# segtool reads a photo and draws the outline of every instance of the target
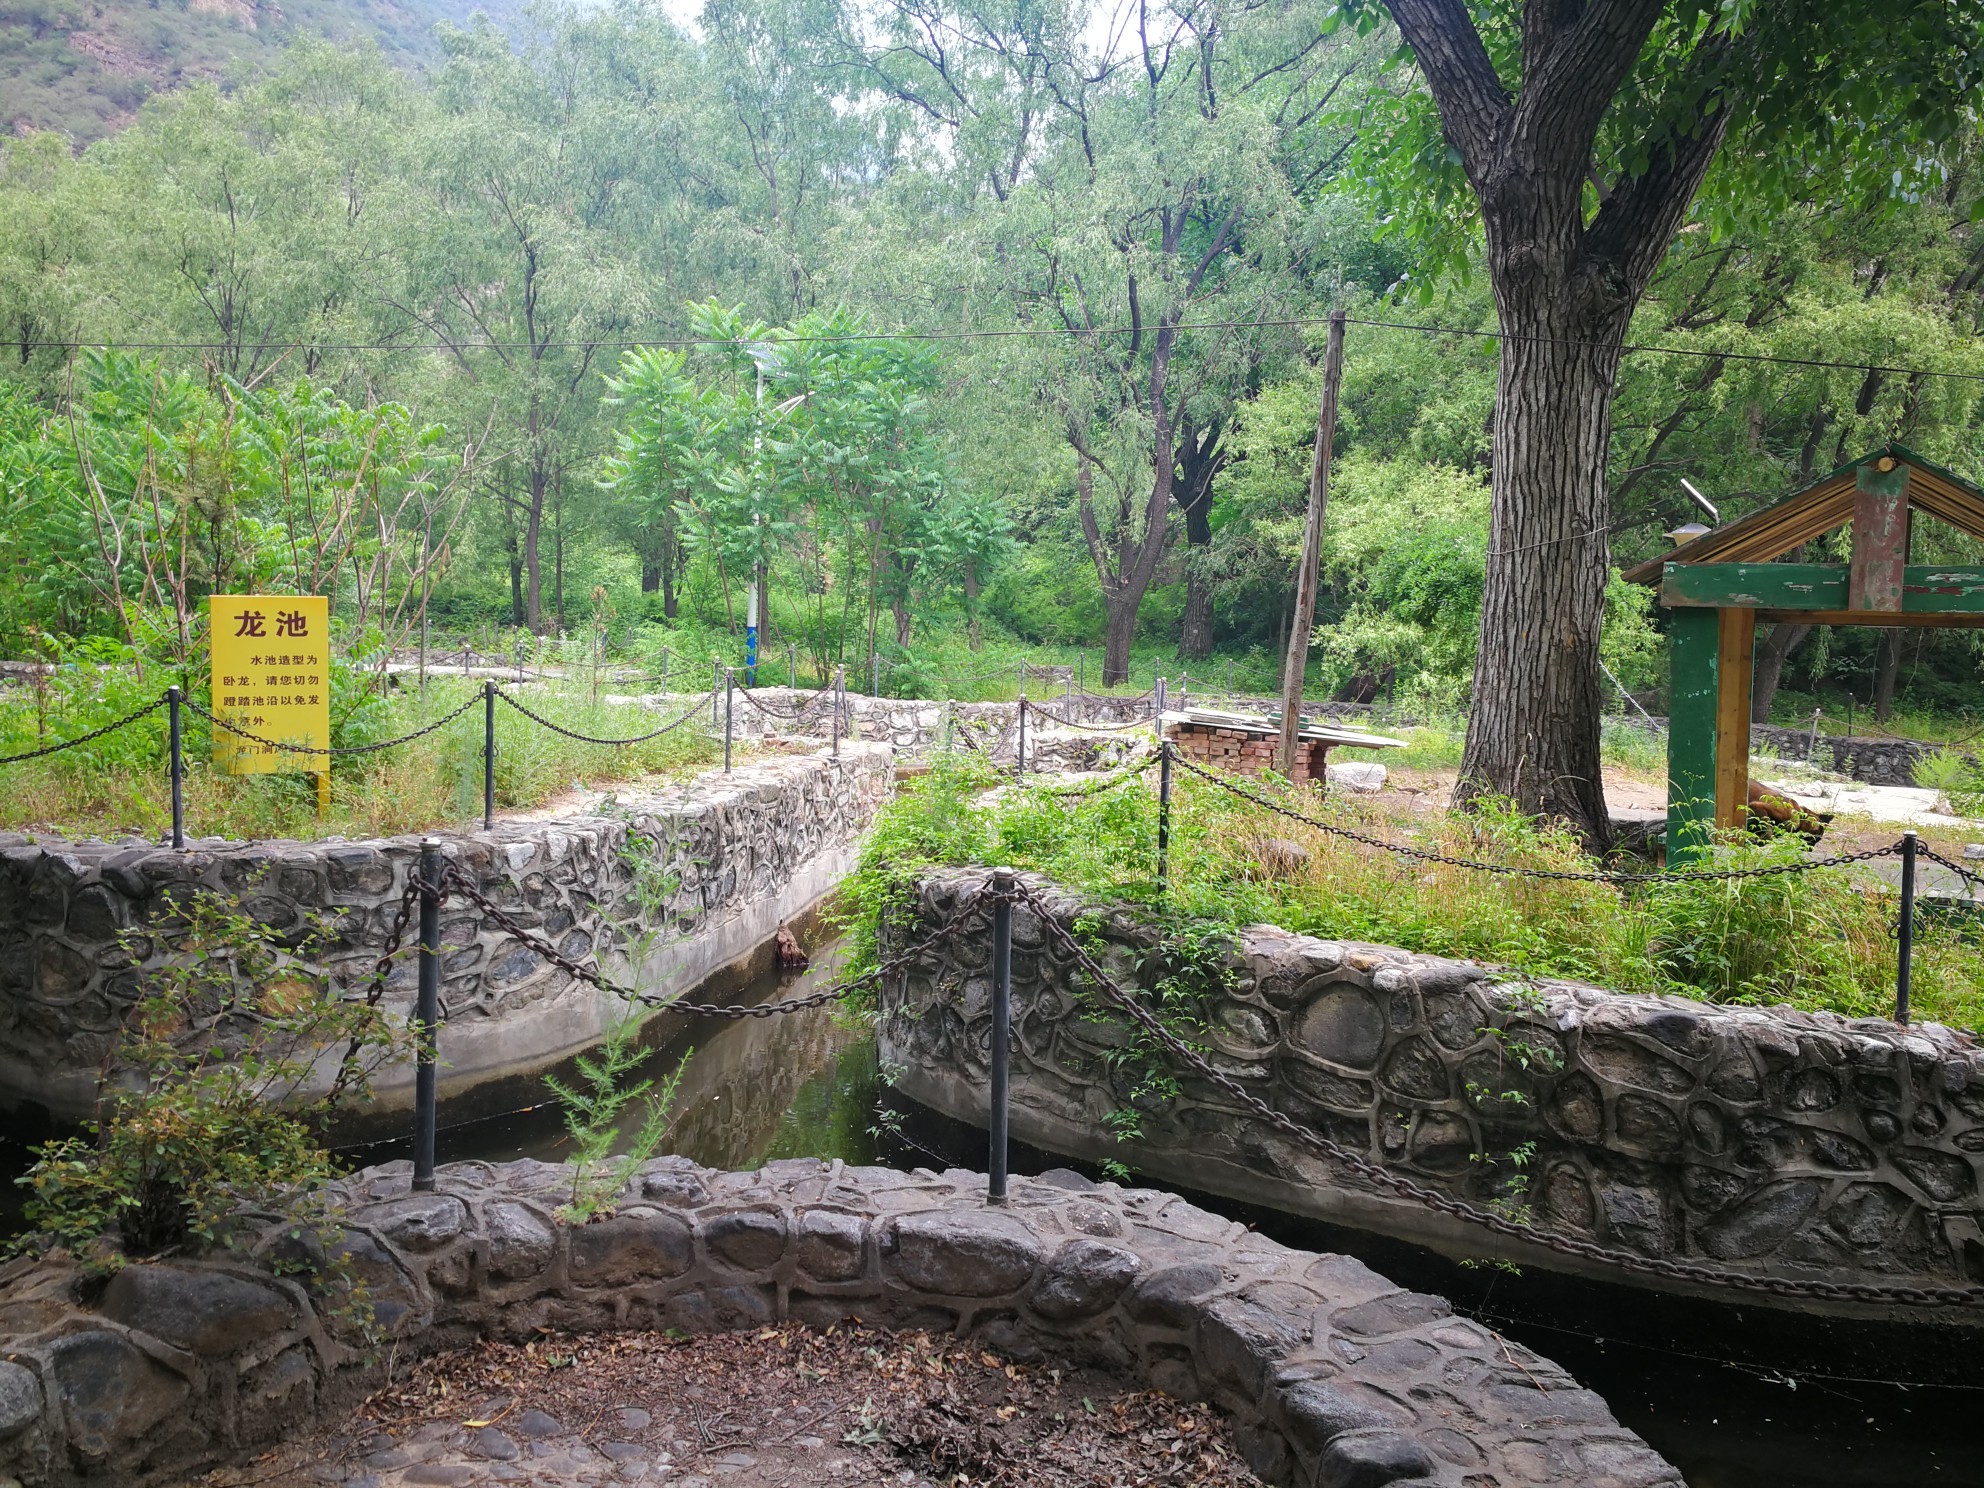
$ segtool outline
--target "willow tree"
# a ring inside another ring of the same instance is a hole
[[[1594,845],[1610,837],[1600,775],[1598,638],[1608,569],[1607,467],[1613,397],[1628,325],[1649,280],[1690,217],[1710,228],[1810,199],[1856,205],[1901,200],[1937,181],[1960,130],[1976,131],[1976,91],[1984,80],[1984,5],[1978,0],[1901,0],[1881,6],[1795,0],[1764,7],[1738,0],[1348,0],[1343,8],[1369,28],[1387,11],[1402,35],[1420,83],[1368,121],[1361,147],[1396,228],[1411,233],[1431,270],[1467,261],[1479,230],[1502,331],[1487,576],[1460,796],[1492,792],[1569,820]]]

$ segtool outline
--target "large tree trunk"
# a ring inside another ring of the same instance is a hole
[[[1604,304],[1581,313],[1562,284],[1538,283],[1498,295],[1505,330],[1493,438],[1494,480],[1479,650],[1457,801],[1499,794],[1527,811],[1563,817],[1596,849],[1609,843],[1610,825],[1602,784],[1599,722],[1605,701],[1598,647],[1608,569],[1606,468],[1612,392],[1629,305]]]
[[[1872,703],[1876,720],[1885,724],[1890,718],[1901,656],[1903,631],[1897,627],[1888,627],[1881,630],[1876,653],[1876,672]]]
[[[1212,585],[1204,570],[1212,535],[1210,519],[1213,480],[1225,458],[1221,443],[1222,429],[1217,425],[1200,435],[1188,423],[1180,440],[1177,498],[1184,515],[1187,547],[1185,559],[1186,597],[1180,635],[1180,657],[1200,660],[1213,654]]]
[[[1792,652],[1800,645],[1813,629],[1812,625],[1781,622],[1770,627],[1769,633],[1757,647],[1753,670],[1751,719],[1754,724],[1768,724],[1771,708],[1784,666]]]
[[[1135,635],[1142,594],[1120,590],[1104,594],[1106,615],[1104,656],[1102,681],[1104,686],[1119,685],[1128,681],[1131,648]]]
[[[529,499],[523,536],[523,564],[525,572],[525,623],[535,633],[543,633],[543,591],[540,555],[543,520],[548,484],[548,475],[541,462],[533,461],[529,480]]]
[[[1610,843],[1598,748],[1602,695],[1598,642],[1608,564],[1606,474],[1613,382],[1631,312],[1679,227],[1727,128],[1726,99],[1705,92],[1706,115],[1689,135],[1649,137],[1638,150],[1598,141],[1599,129],[1665,10],[1651,0],[1593,0],[1564,6],[1529,0],[1521,8],[1520,53],[1499,72],[1466,7],[1455,0],[1385,0],[1435,98],[1445,135],[1480,203],[1489,270],[1503,335],[1493,443],[1493,492],[1480,647],[1458,797],[1504,794],[1525,810],[1563,816],[1594,849]],[[1706,89],[1716,72],[1724,42],[1704,42],[1694,57]]]

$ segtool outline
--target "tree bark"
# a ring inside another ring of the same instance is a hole
[[[1889,719],[1896,687],[1901,656],[1903,631],[1897,627],[1886,627],[1881,630],[1876,653],[1876,672],[1872,703],[1876,720],[1885,724]]]
[[[1180,657],[1200,660],[1213,654],[1212,585],[1204,570],[1212,535],[1210,519],[1213,480],[1227,458],[1221,444],[1223,429],[1216,423],[1202,434],[1187,425],[1181,438],[1176,494],[1185,522],[1187,550],[1185,559],[1186,597],[1181,627]]]
[[[1502,338],[1494,433],[1490,535],[1479,647],[1457,801],[1505,795],[1526,811],[1563,817],[1594,850],[1609,845],[1610,827],[1600,773],[1599,730],[1603,693],[1597,645],[1608,566],[1606,467],[1614,380],[1632,311],[1677,230],[1719,145],[1729,116],[1721,94],[1708,93],[1694,135],[1649,142],[1642,160],[1608,184],[1597,177],[1598,131],[1665,9],[1657,0],[1594,0],[1571,6],[1530,0],[1522,7],[1520,55],[1499,72],[1461,0],[1386,0],[1435,98],[1445,135],[1479,201]],[[1704,78],[1714,77],[1721,42],[1704,41],[1695,51]],[[1586,192],[1595,185],[1598,206],[1588,213]]]
[[[1811,632],[1812,625],[1781,622],[1771,627],[1769,633],[1758,646],[1753,669],[1751,720],[1755,725],[1768,723],[1775,692],[1778,688],[1783,668],[1789,657]]]

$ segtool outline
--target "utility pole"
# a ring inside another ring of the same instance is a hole
[[[1308,650],[1312,632],[1319,575],[1320,552],[1337,415],[1345,328],[1345,310],[1335,309],[1329,318],[1322,392],[1310,482],[1303,550],[1288,641],[1283,688],[1283,708],[1277,760],[1280,773],[1292,779]]]

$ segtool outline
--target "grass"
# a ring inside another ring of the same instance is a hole
[[[314,781],[309,775],[232,776],[212,770],[210,725],[187,712],[185,816],[188,835],[243,839],[380,836],[480,821],[482,806],[483,712],[473,705],[463,716],[411,744],[333,761],[331,810],[319,818]],[[86,836],[133,835],[158,841],[170,828],[170,801],[163,711],[104,741],[40,759],[0,766],[0,828]],[[499,810],[530,809],[575,786],[663,780],[707,766],[722,753],[701,719],[645,744],[612,747],[584,744],[551,732],[499,703],[496,714],[496,801]],[[97,689],[71,685],[60,707],[38,720],[32,699],[18,695],[0,701],[0,754],[34,748],[38,738],[66,739],[130,710],[164,684],[155,674],[145,685],[108,671]],[[363,743],[408,734],[479,694],[480,682],[434,676],[423,692],[410,684],[361,711],[363,727],[334,730],[333,744]],[[642,734],[675,715],[592,701],[588,685],[514,688],[524,705],[574,731],[610,738]]]
[[[1088,799],[1058,799],[1039,787],[983,793],[992,778],[963,758],[942,761],[885,809],[851,888],[857,951],[872,955],[875,920],[920,867],[998,863],[1041,871],[1069,887],[1144,906],[1171,932],[1266,922],[1322,937],[1364,940],[1588,981],[1624,993],[1673,993],[1715,1002],[1791,1006],[1855,1016],[1891,1016],[1896,967],[1895,896],[1868,878],[1832,869],[1721,882],[1662,881],[1634,886],[1515,878],[1419,861],[1372,849],[1249,804],[1215,787],[1174,777],[1169,887],[1155,881],[1156,806],[1150,790],[1132,785]],[[1567,834],[1504,809],[1401,818],[1377,803],[1263,786],[1318,821],[1433,852],[1509,866],[1585,870],[1592,866]],[[1944,919],[1925,917],[1916,939],[1912,995],[1917,1017],[1969,1028],[1984,1026],[1984,952]],[[1730,840],[1715,849],[1718,867],[1757,867],[1803,857],[1802,841]],[[1303,865],[1278,879],[1262,872],[1268,842],[1279,839],[1307,852]]]

